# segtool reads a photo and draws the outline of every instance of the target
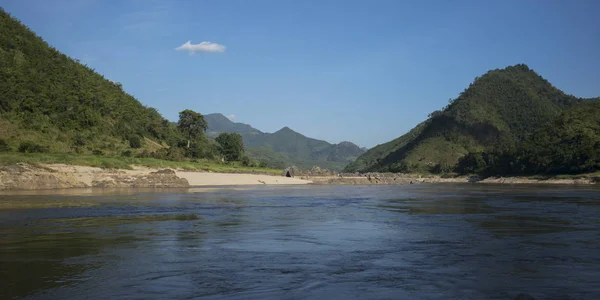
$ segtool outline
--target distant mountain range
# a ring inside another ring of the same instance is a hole
[[[208,125],[207,136],[214,137],[223,132],[232,133],[239,133],[243,137],[248,155],[253,158],[278,168],[295,165],[301,168],[309,168],[313,166],[317,166],[339,171],[366,151],[351,142],[342,142],[338,144],[332,144],[325,141],[307,137],[287,127],[281,129],[273,133],[265,133],[247,124],[233,122],[222,114],[218,113],[204,115]]]

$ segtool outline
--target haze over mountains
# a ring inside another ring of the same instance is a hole
[[[309,168],[313,166],[317,166],[335,170],[340,170],[361,155],[365,150],[350,142],[342,142],[338,144],[331,144],[327,142],[307,137],[286,126],[273,133],[265,133],[247,124],[233,122],[219,112],[205,115],[208,126],[207,134],[213,137],[223,132],[232,133],[238,133],[243,136],[244,143],[250,156],[273,166],[280,167],[295,165],[301,168]]]

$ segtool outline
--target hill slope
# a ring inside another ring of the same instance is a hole
[[[211,114],[204,115],[205,120],[209,124],[209,128],[207,130],[207,135],[211,137],[215,137],[220,133],[226,132],[227,133],[238,133],[242,135],[262,134],[262,132],[258,130],[247,124],[234,122],[222,114],[218,113],[213,113]]]
[[[106,153],[119,153],[130,146],[129,140],[133,136],[142,141],[141,147],[160,147],[163,142],[176,135],[173,127],[155,109],[146,107],[130,95],[124,92],[120,84],[109,81],[92,69],[65,55],[50,46],[17,20],[0,8],[0,79],[0,137],[13,149],[24,142],[35,143],[47,151],[58,152],[85,152],[102,151]]]
[[[221,114],[208,114],[205,118],[208,124],[210,134],[214,136],[221,132],[238,133],[242,135],[248,154],[253,158],[275,167],[283,167],[291,165],[295,165],[301,168],[309,168],[315,165],[334,170],[341,170],[342,168],[362,154],[365,151],[352,143],[348,142],[344,142],[337,144],[331,144],[325,141],[315,139],[307,137],[287,127],[285,127],[274,133],[264,133],[246,124],[233,122]]]
[[[493,70],[478,78],[457,98],[441,111],[433,112],[428,119],[404,135],[390,142],[374,147],[345,168],[348,172],[358,171],[362,172],[371,171],[411,172],[420,171],[441,172],[453,170],[459,159],[468,153],[480,152],[489,149],[514,149],[537,129],[553,120],[566,110],[582,103],[586,99],[580,99],[562,92],[525,65],[514,65],[501,70]]]

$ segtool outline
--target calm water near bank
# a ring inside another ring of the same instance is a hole
[[[88,191],[79,192],[0,194],[0,299],[195,299],[490,299],[513,299],[518,293],[527,293],[539,299],[600,299],[600,187],[450,184],[424,185],[397,186],[297,186],[224,189]]]

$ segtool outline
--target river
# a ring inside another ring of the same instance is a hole
[[[0,196],[0,299],[400,299],[514,299],[517,294],[526,293],[538,299],[600,299],[600,189],[596,187],[462,184],[424,184],[396,186],[306,186],[173,190],[137,190],[4,194]]]

